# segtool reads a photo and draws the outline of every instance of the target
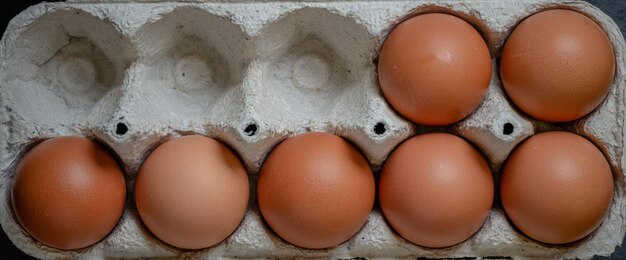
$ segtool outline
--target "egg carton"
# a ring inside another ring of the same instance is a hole
[[[0,223],[12,242],[27,254],[40,258],[120,258],[189,257],[193,258],[358,257],[477,257],[500,256],[554,258],[590,258],[595,255],[610,255],[623,240],[626,226],[625,214],[624,101],[626,60],[624,39],[617,25],[605,14],[586,2],[533,0],[527,1],[398,1],[332,1],[247,2],[239,1],[126,3],[77,1],[66,3],[44,3],[28,8],[11,21],[0,44]],[[565,130],[583,135],[599,146],[611,165],[615,182],[613,203],[603,224],[588,237],[568,245],[548,245],[533,241],[519,232],[507,221],[496,194],[494,206],[482,228],[471,238],[457,245],[441,249],[429,249],[412,244],[395,233],[385,221],[377,204],[363,229],[347,242],[325,250],[308,250],[291,245],[280,238],[264,223],[256,202],[256,182],[259,169],[268,153],[280,140],[308,131],[330,132],[348,139],[362,151],[374,170],[378,171],[392,149],[411,136],[427,132],[452,132],[465,138],[477,146],[492,167],[497,188],[500,165],[516,145],[535,132]],[[63,251],[43,245],[32,238],[21,228],[12,210],[9,191],[16,166],[29,147],[46,138],[65,135],[87,136],[108,145],[120,160],[127,181],[128,197],[125,210],[119,224],[105,239],[90,247],[72,251]],[[615,80],[606,99],[593,113],[577,121],[561,124],[543,123],[527,117],[513,106],[504,93],[498,70],[498,59],[507,36],[522,19],[536,12],[552,8],[567,8],[586,14],[599,24],[613,44],[617,62]],[[200,250],[181,250],[159,241],[143,225],[134,204],[134,181],[141,163],[153,148],[167,139],[191,133],[213,137],[232,147],[240,156],[250,176],[251,196],[248,210],[242,223],[229,238],[215,246]],[[451,13],[468,21],[483,35],[492,56],[492,79],[485,100],[475,112],[460,122],[448,127],[429,127],[416,125],[399,116],[385,101],[377,82],[377,56],[388,33],[400,22],[415,15],[429,12]]]

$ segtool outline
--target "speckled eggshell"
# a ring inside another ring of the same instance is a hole
[[[597,228],[602,222],[611,205],[613,194],[613,179],[610,166],[598,148],[583,137],[567,132],[554,131],[538,134],[523,142],[512,154],[506,163],[502,174],[500,192],[503,206],[510,221],[522,232],[531,238],[544,243],[557,244],[568,243],[581,239]]]
[[[447,125],[457,122],[472,113],[482,101],[487,91],[491,77],[491,60],[489,51],[485,42],[479,33],[467,22],[455,16],[441,13],[430,13],[416,16],[400,23],[388,36],[380,52],[378,67],[379,83],[386,99],[398,113],[414,122],[426,125]]]
[[[364,224],[373,206],[375,194],[375,185],[373,175],[369,165],[363,156],[348,142],[340,137],[326,133],[308,133],[289,138],[278,145],[271,153],[262,167],[258,182],[258,203],[264,218],[272,229],[282,238],[297,246],[314,249],[326,248],[340,244],[355,235]]]
[[[522,110],[534,118],[550,122],[565,122],[581,118],[595,109],[605,98],[613,81],[615,70],[615,60],[612,45],[603,30],[593,20],[582,14],[571,10],[555,9],[537,13],[525,19],[516,27],[508,38],[504,46],[501,59],[500,73],[505,90],[513,102]]]
[[[124,176],[114,157],[104,148],[95,142],[83,137],[66,136],[48,139],[37,145],[24,156],[17,168],[11,191],[11,199],[15,214],[21,225],[30,235],[43,244],[60,249],[69,250],[83,248],[98,242],[113,230],[122,214],[125,205],[126,189]]]
[[[454,245],[467,239],[479,229],[487,217],[493,201],[494,189],[492,175],[486,162],[477,150],[466,141],[454,135],[445,133],[434,133],[416,136],[404,142],[390,155],[383,168],[379,184],[379,194],[382,211],[389,224],[404,238],[416,244],[427,247],[440,248]]]

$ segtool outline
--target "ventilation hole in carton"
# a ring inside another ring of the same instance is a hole
[[[118,123],[116,126],[116,131],[114,132],[118,135],[122,136],[126,134],[128,130],[128,126],[126,124],[122,123]]]
[[[506,122],[503,126],[503,134],[506,135],[511,135],[513,133],[514,129],[514,128],[513,124]]]
[[[247,136],[252,136],[256,134],[257,129],[257,125],[255,124],[248,124],[244,130]]]
[[[378,135],[383,135],[386,131],[386,127],[384,123],[380,122],[378,122],[374,127],[374,133]]]

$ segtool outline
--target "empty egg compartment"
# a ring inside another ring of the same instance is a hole
[[[5,42],[14,37],[9,46],[4,46],[5,55],[3,64],[4,94],[3,104],[18,113],[21,120],[42,125],[49,125],[85,123],[97,124],[105,120],[117,106],[120,96],[120,90],[125,71],[133,58],[133,50],[129,41],[125,38],[110,24],[79,10],[63,10],[57,12],[45,14],[33,21],[30,26],[18,35],[7,32]]]
[[[417,257],[509,256],[579,258],[610,254],[624,237],[623,119],[624,113],[624,41],[616,25],[605,15],[589,4],[554,1],[513,2],[394,1],[390,2],[300,2],[110,3],[46,3],[29,8],[12,21],[0,45],[2,60],[0,99],[3,111],[1,162],[2,169],[0,218],[3,228],[14,244],[27,253],[40,258],[78,257],[109,257],[116,258],[161,257],[233,258],[238,257]],[[392,231],[377,206],[361,231],[348,241],[330,249],[308,250],[291,245],[280,238],[265,224],[256,204],[256,181],[258,171],[269,151],[284,138],[308,131],[331,132],[350,140],[362,151],[374,169],[378,169],[392,150],[401,142],[416,134],[435,131],[454,132],[476,145],[488,161],[497,177],[500,166],[516,145],[534,133],[562,129],[583,134],[600,147],[611,164],[615,180],[614,202],[603,224],[591,235],[572,244],[556,246],[535,242],[515,230],[500,207],[495,206],[482,228],[467,241],[445,249],[430,249],[411,244]],[[117,154],[126,173],[129,200],[120,223],[104,240],[86,249],[63,251],[45,246],[30,237],[14,218],[8,196],[14,167],[33,140],[62,135],[81,135],[93,137],[107,145]],[[568,8],[587,14],[602,27],[613,44],[617,62],[615,81],[607,98],[593,113],[577,121],[560,125],[542,123],[523,114],[508,99],[501,84],[497,59],[507,36],[522,19],[535,12],[551,8]],[[140,165],[152,149],[169,138],[192,133],[207,135],[223,142],[239,154],[249,173],[251,189],[248,212],[237,230],[226,240],[213,247],[200,250],[181,250],[161,242],[146,229],[136,211],[133,198],[134,180]],[[486,40],[492,56],[492,79],[487,95],[478,109],[464,120],[450,127],[434,128],[415,125],[402,118],[386,103],[377,83],[376,64],[379,49],[389,32],[401,21],[419,13],[444,12],[461,17],[476,27]]]

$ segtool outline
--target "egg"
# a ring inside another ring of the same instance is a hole
[[[126,196],[126,188],[124,176],[115,158],[103,147],[91,140],[81,137],[66,136],[48,139],[38,144],[24,155],[17,167],[13,180],[11,191],[11,201],[17,219],[26,232],[40,242],[48,246],[64,250],[80,249],[94,244],[106,237],[115,227],[123,213]]]
[[[301,247],[313,249],[328,248],[339,244],[349,239],[359,231],[366,221],[373,207],[375,192],[374,178],[367,160],[347,141],[340,137],[326,133],[306,133],[285,140],[272,150],[262,167],[258,181],[258,203],[264,219],[274,232],[288,242]]]
[[[398,234],[411,242],[424,247],[439,248],[451,246],[466,240],[478,231],[489,214],[493,202],[494,190],[493,178],[488,165],[479,152],[466,141],[454,135],[445,133],[432,133],[417,136],[409,139],[398,146],[391,154],[383,166],[379,183],[379,198],[382,211],[386,219]]]
[[[245,214],[249,198],[249,184],[246,171],[236,155],[225,145],[214,139],[197,135],[191,135],[168,140],[150,153],[141,166],[137,177],[135,189],[135,199],[138,212],[144,224],[157,238],[170,245],[185,249],[198,249],[213,246],[225,239],[238,227]]]
[[[505,91],[516,106],[532,117],[549,122],[567,122],[583,117],[595,109],[606,97],[613,81],[615,69],[615,60],[612,45],[603,30],[593,20],[582,14],[569,10],[554,9],[537,13],[525,19],[515,28],[506,41],[501,57],[500,72]]]
[[[480,105],[487,91],[491,77],[491,60],[488,48],[480,33],[464,20],[452,15],[440,13],[429,13],[416,16],[401,23],[389,34],[381,49],[378,64],[378,76],[381,89],[386,99],[395,110],[404,117],[416,123],[427,125],[447,125],[457,122],[470,114]]]
[[[601,152],[596,146],[584,138],[573,133],[556,131],[542,133],[531,137],[516,148],[507,160],[502,172],[500,192],[503,207],[510,221],[523,233],[537,241],[553,244],[561,244],[576,241],[588,235],[601,224],[610,207],[613,193],[613,179],[610,166]]]

